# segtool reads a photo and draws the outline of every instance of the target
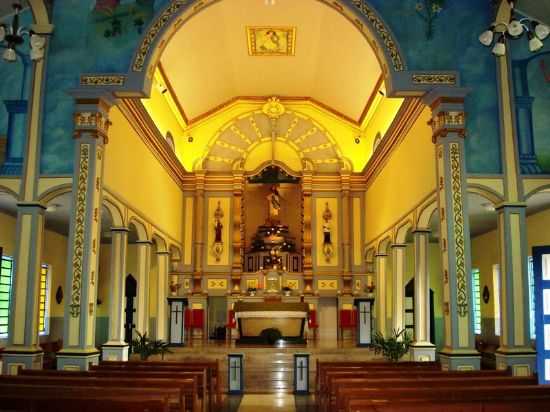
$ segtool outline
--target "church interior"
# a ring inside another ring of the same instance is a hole
[[[550,72],[550,3],[532,0],[15,0],[0,3],[0,411],[258,411],[544,411],[550,403]]]

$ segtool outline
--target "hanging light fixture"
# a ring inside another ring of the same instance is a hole
[[[17,58],[16,48],[24,43],[24,36],[28,36],[31,49],[30,54],[30,58],[35,61],[44,58],[44,50],[46,41],[45,38],[35,33],[31,30],[28,30],[20,25],[20,14],[23,8],[20,2],[17,1],[12,4],[13,12],[13,18],[10,25],[6,25],[0,24],[0,46],[4,46],[5,50],[2,54],[3,59],[8,62],[15,62]]]
[[[522,37],[524,33],[527,33],[529,50],[532,52],[538,52],[544,45],[543,41],[550,35],[550,28],[549,26],[529,18],[525,18],[517,19],[514,13],[514,3],[510,1],[511,15],[509,23],[500,22],[492,24],[488,29],[479,35],[478,39],[481,44],[487,47],[493,46],[492,51],[495,56],[504,56],[506,53],[506,38],[514,39],[518,39]],[[501,33],[497,41],[493,44],[497,33]]]

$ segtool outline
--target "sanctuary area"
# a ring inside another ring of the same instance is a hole
[[[533,0],[4,0],[0,2],[0,356],[0,411],[230,411],[286,410],[295,411],[543,411],[550,400],[550,315],[550,2]]]

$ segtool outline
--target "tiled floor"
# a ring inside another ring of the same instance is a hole
[[[238,412],[256,412],[261,410],[263,412],[296,412],[294,395],[290,394],[251,394],[243,396]]]

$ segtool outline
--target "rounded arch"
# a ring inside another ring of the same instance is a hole
[[[176,245],[172,244],[170,244],[169,249],[171,260],[173,262],[177,262],[181,261],[182,257],[182,255],[180,247]]]
[[[486,186],[477,184],[468,185],[468,190],[467,188],[468,193],[476,194],[490,201],[493,205],[497,205],[503,202],[504,200],[502,196],[492,189]]]
[[[136,230],[138,236],[138,240],[141,241],[145,241],[150,240],[149,237],[147,229],[144,223],[138,218],[134,216],[133,216],[129,219],[128,226],[133,226]]]
[[[112,219],[113,227],[124,227],[125,225],[124,219],[124,215],[118,206],[109,200],[104,198],[102,204],[104,208],[108,211]]]
[[[47,190],[39,196],[39,202],[46,204],[50,202],[57,197],[64,194],[72,191],[72,183],[65,183],[60,185],[53,187]]]
[[[169,252],[166,240],[160,235],[157,233],[153,233],[152,237],[152,241],[156,244],[157,252],[158,253],[165,253]]]
[[[388,236],[384,238],[378,243],[377,252],[379,254],[388,254],[390,245],[391,245],[391,238],[388,234]]]
[[[528,200],[532,197],[542,192],[544,192],[550,190],[550,182],[549,184],[545,184],[538,186],[525,194],[524,197],[524,201],[526,201]]]
[[[16,200],[19,200],[19,196],[15,191],[8,187],[0,184],[0,192],[9,194],[11,196]]]
[[[375,247],[371,247],[367,249],[365,253],[365,259],[366,263],[370,263],[374,262],[374,258],[376,253],[376,249]]]
[[[210,6],[222,0],[192,0],[187,2],[172,2],[163,9],[159,11],[139,40],[132,59],[127,83],[137,86],[144,95],[149,96],[151,91],[154,71],[160,60],[163,50],[170,41],[173,35],[193,17]],[[388,95],[393,95],[394,85],[399,83],[400,73],[406,70],[406,62],[393,33],[375,9],[367,0],[357,1],[338,1],[316,0],[321,4],[331,8],[336,11],[349,21],[363,36],[373,50],[384,75]]]
[[[412,229],[413,225],[411,220],[407,220],[407,221],[403,223],[397,228],[395,238],[395,244],[402,244],[406,243],[406,239],[407,235],[411,229]]]
[[[438,206],[437,200],[434,200],[422,208],[419,214],[417,221],[416,227],[424,229],[429,227],[432,217],[437,210]]]

